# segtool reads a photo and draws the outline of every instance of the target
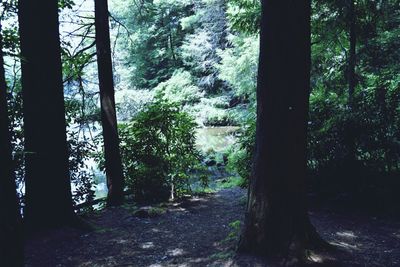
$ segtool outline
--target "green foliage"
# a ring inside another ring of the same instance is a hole
[[[238,187],[243,187],[247,185],[247,181],[246,181],[241,177],[236,176],[232,176],[221,180],[217,180],[217,182],[215,188],[217,191],[221,189],[226,189]]]
[[[213,71],[212,69],[215,58],[214,54],[215,52],[215,47],[213,47],[212,38],[212,33],[206,30],[198,30],[194,33],[186,37],[181,47],[181,55],[183,59],[185,64],[190,67],[192,72],[199,73],[204,73],[208,71]]]
[[[15,18],[17,14],[18,10],[18,0],[2,0],[0,4],[0,11],[1,17],[0,19],[3,21],[1,22],[6,21],[11,18]],[[10,27],[15,27],[15,25],[10,25]],[[2,26],[6,26],[4,25],[6,24],[2,23]],[[4,30],[4,29],[5,28],[1,29]]]
[[[218,126],[237,125],[236,118],[231,116],[228,109],[229,105],[229,97],[222,95],[218,96],[206,98],[202,98],[200,102],[190,108],[190,112],[192,112],[196,117],[199,123],[205,126]]]
[[[230,149],[227,168],[247,182],[250,176],[255,134],[255,98],[259,44],[260,0],[142,0],[110,1],[114,18],[111,29],[116,71],[123,68],[132,83],[120,84],[119,88],[128,89],[117,93],[119,119],[128,122],[120,125],[124,170],[129,186],[138,198],[152,200],[169,198],[172,183],[177,196],[189,191],[188,178],[190,171],[198,165],[198,155],[194,147],[194,124],[188,113],[200,124],[207,126],[241,125],[243,129],[237,144]],[[374,1],[356,0],[357,61],[354,103],[350,105],[348,99],[349,15],[348,1],[330,0],[312,0],[312,66],[309,127],[309,170],[321,176],[341,170],[328,177],[334,181],[351,176],[344,167],[350,153],[349,144],[354,142],[357,168],[392,173],[400,170],[400,85],[400,36],[398,0]],[[71,156],[71,174],[76,190],[75,201],[83,201],[93,198],[93,179],[84,163],[91,157],[94,149],[92,141],[84,138],[82,132],[91,123],[99,121],[96,92],[90,92],[92,81],[94,47],[91,38],[91,22],[79,19],[82,27],[75,35],[84,34],[81,40],[65,38],[62,43],[62,56],[65,85],[69,145]],[[18,71],[19,65],[9,61],[19,55],[18,30],[16,26],[16,0],[3,1],[1,6],[4,10],[2,34],[6,59],[6,72],[9,86],[8,103],[11,116],[12,138],[17,175],[21,186],[24,172],[23,156],[22,105]],[[71,9],[75,3],[70,0],[59,0],[59,9]],[[205,188],[209,182],[206,174],[199,177]],[[230,180],[220,186],[230,186],[239,182]],[[209,145],[213,140],[205,140]]]
[[[243,180],[241,186],[247,185],[250,179],[252,166],[253,157],[255,146],[255,140],[256,126],[254,113],[248,120],[245,125],[242,129],[242,134],[239,138],[237,142],[237,146],[233,146],[229,154],[228,159],[228,163],[227,168],[229,171],[236,172]]]
[[[183,18],[180,20],[181,26],[183,30],[194,29],[197,25],[201,19],[201,15],[205,15],[204,14],[203,12],[197,12],[197,13]]]
[[[340,169],[347,159],[349,142],[354,140],[356,147],[356,158],[364,167],[378,171],[394,171],[399,167],[398,163],[400,155],[400,146],[398,133],[400,129],[398,125],[400,114],[396,103],[400,100],[398,94],[399,87],[398,82],[386,83],[387,88],[380,84],[372,84],[373,86],[357,93],[352,111],[346,106],[346,99],[334,93],[325,93],[316,90],[311,96],[310,103],[309,154],[309,165],[312,171],[319,171],[336,167]]]
[[[223,126],[236,125],[236,123],[229,115],[225,110],[216,108],[209,108],[211,109],[206,109],[207,115],[206,120],[203,122],[205,126]]]
[[[177,69],[174,73],[170,79],[164,82],[159,83],[154,89],[156,95],[171,103],[176,103],[180,105],[193,104],[199,102],[204,95],[197,86],[193,85],[193,80],[191,74],[187,71],[181,69]]]
[[[228,235],[224,242],[232,241],[236,241],[238,240],[240,236],[241,222],[240,220],[235,220],[237,221],[231,221],[233,222],[229,223],[229,228],[230,226],[231,231]]]
[[[151,103],[130,122],[125,124],[120,125],[121,150],[124,168],[124,172],[128,185],[134,193],[137,200],[145,200],[158,201],[168,199],[171,193],[178,197],[190,191],[190,187],[188,183],[189,173],[192,170],[199,164],[199,155],[195,147],[195,129],[196,125],[191,117],[186,113],[181,111],[178,105],[174,103],[170,103],[160,98],[156,98],[155,102]]]
[[[224,83],[218,76],[218,70],[216,67],[220,60],[217,50],[226,46],[227,41],[226,38],[227,33],[226,20],[226,4],[224,0],[201,0],[195,2],[194,7],[195,14],[181,20],[182,27],[189,27],[192,31],[186,35],[179,50],[183,61],[186,68],[189,68],[192,75],[198,79],[198,86],[206,92],[210,94],[216,94],[222,91],[225,87]]]
[[[368,1],[356,1],[357,50],[357,70],[356,79],[357,83],[354,102],[350,108],[348,103],[347,80],[347,74],[349,42],[347,33],[349,25],[348,7],[339,1],[320,1],[313,4],[314,14],[312,19],[313,59],[312,79],[313,89],[310,100],[309,167],[315,171],[343,166],[349,153],[349,142],[354,142],[356,149],[356,160],[365,168],[383,171],[395,171],[398,167],[400,146],[398,132],[399,104],[399,65],[400,55],[399,51],[400,43],[398,39],[399,29],[398,11],[394,9],[394,2],[388,1],[384,4]]]
[[[231,230],[228,235],[222,242],[223,243],[233,244],[238,242],[239,240],[240,234],[241,222],[238,220],[230,222],[229,224],[230,230]],[[212,259],[226,260],[235,256],[234,246],[230,246],[232,247],[230,249],[218,252],[212,255],[211,256]]]
[[[257,35],[245,36],[238,35],[240,36],[229,35],[229,39],[232,45],[231,47],[224,50],[219,50],[218,54],[221,58],[221,62],[215,66],[219,71],[219,78],[227,82],[234,90],[235,95],[249,97],[255,100],[255,94],[257,74],[259,47],[259,39]]]
[[[260,22],[261,16],[261,1],[257,0],[228,0],[228,6],[227,15],[230,22],[230,27],[234,30],[240,32],[251,34],[258,33],[259,29]]]
[[[12,26],[12,27],[4,29],[1,31],[3,44],[4,54],[15,54],[19,52],[19,36],[18,29],[16,26]]]
[[[75,204],[84,202],[88,202],[94,200],[95,193],[94,188],[94,176],[88,167],[86,161],[92,158],[93,154],[96,149],[94,145],[90,140],[83,138],[79,138],[79,132],[68,131],[69,166],[71,182],[73,186],[73,199]],[[89,210],[93,209],[89,206]]]
[[[124,10],[125,14],[122,16],[134,19],[128,24],[132,34],[131,38],[130,53],[127,60],[134,66],[132,80],[132,84],[136,87],[142,89],[149,89],[155,87],[161,82],[168,80],[173,74],[175,70],[183,66],[183,63],[178,54],[178,50],[187,31],[183,30],[179,22],[183,18],[192,15],[191,5],[191,1],[187,0],[171,1],[173,0],[162,0],[152,1],[148,0],[142,1],[140,8],[136,8],[136,4],[131,0],[132,5]]]
[[[124,121],[122,122],[128,121],[135,116],[144,109],[145,105],[151,102],[154,98],[155,91],[145,90],[123,90],[115,92],[116,110],[117,108],[118,121]]]
[[[395,26],[398,21],[391,15],[390,6],[393,6],[393,1],[382,6],[362,1],[357,4],[358,50],[358,71],[355,103],[351,110],[348,105],[347,86],[347,70],[349,45],[348,38],[348,7],[339,1],[313,1],[312,34],[313,45],[312,50],[312,92],[310,102],[309,163],[310,170],[316,171],[341,167],[348,158],[349,144],[352,140],[356,143],[356,158],[365,166],[372,169],[392,171],[397,168],[399,144],[397,134],[398,109],[394,103],[398,103],[398,70],[399,52],[398,38],[392,39],[399,34]],[[257,53],[250,54],[251,47],[255,47],[255,42],[246,41],[249,37],[238,35],[230,38],[234,47],[220,51],[221,61],[218,66],[220,79],[228,81],[238,96],[252,92],[254,97],[256,78],[249,79],[251,73],[256,73]],[[260,6],[245,0],[231,1],[228,13],[232,28],[245,33],[254,32],[253,22],[257,16],[255,10]],[[251,168],[250,163],[254,141],[241,139],[239,147],[233,149],[229,157],[228,169],[235,170],[244,178],[249,178]],[[245,124],[250,125],[249,130],[244,136],[254,138],[255,126],[254,122]],[[253,62],[253,68],[249,68],[249,62]],[[245,144],[253,144],[246,149]],[[380,56],[389,54],[393,56]]]
[[[399,29],[398,12],[393,1],[382,2],[360,1],[356,2],[357,49],[356,88],[353,102],[350,108],[348,93],[348,76],[349,27],[348,6],[342,1],[315,1],[312,5],[312,66],[308,148],[308,165],[311,172],[321,176],[327,186],[335,182],[343,187],[355,184],[360,188],[371,181],[361,179],[366,172],[395,172],[399,171],[400,152],[399,119],[400,113],[399,104],[400,100],[399,71],[400,52]],[[246,179],[250,177],[252,148],[254,144],[255,122],[244,123],[250,127],[239,140],[240,147],[233,148],[229,156],[228,167]],[[220,53],[222,59],[219,65],[221,79],[228,81],[239,95],[242,88],[255,88],[255,81],[251,87],[243,85],[244,80],[239,76],[235,80],[235,73],[242,73],[236,69],[244,64],[234,64],[243,53],[235,53],[225,50]],[[355,163],[348,160],[353,142],[355,147]],[[241,41],[246,39],[242,36],[235,37]],[[328,183],[326,178],[333,180]],[[252,92],[248,89],[243,92]],[[245,26],[250,30],[251,26]],[[245,148],[249,144],[253,144]]]
[[[72,186],[73,200],[75,204],[77,204],[94,200],[95,194],[94,188],[95,182],[95,178],[93,173],[88,166],[88,161],[93,158],[96,151],[96,146],[95,142],[86,136],[88,126],[79,118],[82,116],[81,111],[82,106],[80,102],[76,100],[65,100],[66,111],[67,133],[67,141],[69,156],[69,163],[70,177]],[[77,120],[79,124],[78,131],[72,126],[76,126]],[[92,211],[92,206],[87,209]]]
[[[69,8],[67,9],[72,9],[75,4],[73,0],[58,0],[58,6],[60,10],[62,9]]]
[[[64,42],[61,52],[62,57],[63,71],[64,81],[69,83],[76,82],[82,82],[83,77],[85,73],[84,74],[84,69],[87,65],[91,63],[94,57],[92,53],[82,52],[77,53],[73,55],[69,51],[72,47],[72,45]]]

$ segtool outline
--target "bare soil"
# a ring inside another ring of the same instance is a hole
[[[145,207],[138,214],[136,208],[131,205],[115,208],[109,208],[87,215],[85,219],[95,225],[97,230],[89,232],[67,228],[40,233],[27,239],[25,252],[27,267],[86,266],[94,267],[99,266],[183,266],[275,266],[280,264],[266,263],[263,259],[248,255],[235,255],[234,251],[238,229],[229,225],[236,220],[243,222],[246,191],[237,187],[198,197],[194,197],[175,203],[169,203],[155,207]],[[383,220],[354,214],[341,214],[324,211],[314,211],[310,213],[313,222],[322,236],[337,248],[335,252],[310,252],[308,266],[400,266],[400,223],[387,219]]]

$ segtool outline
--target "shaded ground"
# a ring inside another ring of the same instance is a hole
[[[179,203],[172,203],[156,208],[146,208],[145,212],[134,215],[135,208],[128,205],[124,207],[108,209],[86,218],[98,227],[97,231],[87,233],[71,229],[65,229],[41,234],[28,240],[26,248],[26,266],[38,267],[55,266],[179,266],[266,266],[262,260],[249,256],[233,257],[233,247],[236,242],[235,238],[237,230],[229,224],[237,220],[243,220],[245,191],[236,187],[201,197],[195,197]],[[320,211],[311,212],[312,221],[325,239],[341,249],[333,255],[323,254],[311,254],[312,266],[319,266],[322,261],[324,266],[400,266],[400,223],[352,215],[343,215]]]

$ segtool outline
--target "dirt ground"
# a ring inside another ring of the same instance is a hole
[[[27,240],[25,252],[27,267],[85,266],[91,267],[102,266],[154,266],[275,266],[275,264],[266,264],[263,259],[245,255],[237,256],[234,252],[238,230],[235,221],[243,221],[246,191],[239,188],[223,189],[214,194],[191,198],[184,201],[150,208],[146,206],[137,213],[137,208],[127,205],[116,208],[109,208],[87,216],[85,219],[95,225],[97,230],[90,232],[85,232],[67,228],[41,233]],[[341,214],[323,211],[312,211],[310,214],[313,222],[322,236],[338,249],[333,253],[311,253],[309,266],[400,266],[400,222],[385,220],[352,214]]]

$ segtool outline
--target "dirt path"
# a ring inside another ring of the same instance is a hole
[[[261,259],[248,256],[232,259],[235,238],[229,238],[230,232],[235,237],[235,229],[228,225],[234,221],[243,220],[245,191],[237,188],[223,190],[215,194],[190,199],[181,203],[169,204],[161,208],[151,209],[140,218],[133,214],[133,208],[128,206],[108,209],[86,218],[98,227],[97,231],[86,233],[70,229],[64,229],[43,234],[39,237],[30,239],[26,245],[27,267],[66,266],[153,266],[266,266]],[[321,262],[325,266],[400,266],[400,224],[398,223],[347,215],[345,216],[320,211],[311,213],[312,221],[326,240],[337,246],[340,250],[334,255],[321,254],[310,255],[314,262],[313,266],[319,266]]]
[[[30,240],[27,247],[28,262],[27,266],[43,267],[48,266],[184,266],[205,266],[216,262],[220,262],[220,258],[227,258],[226,251],[233,242],[223,241],[233,229],[228,225],[235,220],[241,220],[244,212],[244,206],[240,201],[244,193],[243,189],[235,189],[223,190],[218,193],[204,197],[193,198],[180,204],[170,205],[158,216],[150,218],[138,218],[127,208],[118,208],[108,209],[96,216],[88,219],[101,229],[90,233],[80,233],[71,229],[50,233],[51,238],[42,241],[35,239]],[[51,254],[47,251],[50,247]]]

